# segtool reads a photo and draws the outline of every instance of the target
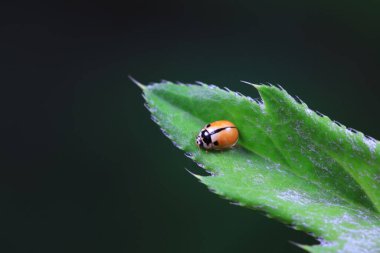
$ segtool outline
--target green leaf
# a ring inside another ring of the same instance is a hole
[[[376,140],[349,129],[309,109],[304,103],[298,102],[283,90],[272,86],[254,85],[260,93],[262,101],[255,100],[237,93],[206,85],[187,85],[162,82],[142,88],[153,119],[162,129],[165,134],[196,163],[210,172],[210,176],[195,176],[216,193],[243,206],[264,211],[274,217],[301,230],[311,233],[321,240],[321,244],[314,246],[299,246],[311,252],[380,252],[380,146]],[[223,152],[208,152],[198,149],[194,139],[202,127],[208,123],[222,119],[230,120],[239,128],[240,138],[237,147]]]

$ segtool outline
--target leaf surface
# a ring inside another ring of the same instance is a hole
[[[243,206],[264,211],[269,215],[292,225],[296,228],[311,233],[321,240],[321,244],[314,246],[300,246],[311,252],[380,252],[380,146],[376,140],[372,139],[332,121],[328,117],[319,115],[308,108],[306,104],[298,102],[283,90],[273,86],[255,85],[261,96],[261,101],[255,100],[237,93],[206,85],[186,85],[163,82],[143,87],[144,96],[154,120],[172,141],[200,166],[210,172],[211,176],[197,176],[198,179],[216,193]],[[238,146],[230,150],[219,152],[208,152],[198,149],[194,140],[202,127],[208,123],[222,119],[230,120],[238,127],[240,135]]]

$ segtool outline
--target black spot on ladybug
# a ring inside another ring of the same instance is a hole
[[[210,145],[208,144],[212,143],[211,136],[207,130],[203,130],[201,133],[202,139],[205,144]]]
[[[219,144],[218,141],[215,141],[213,144],[216,146],[220,145]]]
[[[220,132],[229,128],[237,128],[235,127],[225,127],[223,128],[219,128],[210,133],[210,135],[212,135]]]

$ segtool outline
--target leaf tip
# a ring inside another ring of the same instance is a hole
[[[196,178],[201,181],[203,177],[203,176],[198,175],[192,172],[186,168],[185,169],[186,171]]]
[[[243,83],[245,83],[254,87],[259,90],[262,85],[259,84],[255,84],[247,81],[241,80],[239,80]]]
[[[293,241],[289,241],[289,243],[293,244],[293,245],[302,249],[308,252],[312,252],[312,248],[314,247],[308,245],[304,245],[299,243],[297,243]]]
[[[146,86],[141,83],[135,79],[130,75],[128,75],[128,78],[141,89],[144,90],[146,89]]]

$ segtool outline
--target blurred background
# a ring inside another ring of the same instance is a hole
[[[77,1],[3,1],[0,5],[0,62],[2,147],[0,173],[0,252],[272,252],[303,252],[290,242],[313,244],[317,242],[310,236],[266,217],[261,213],[233,205],[210,192],[184,169],[199,173],[203,172],[170,143],[151,120],[140,91],[128,78],[129,73],[145,85],[163,79],[188,83],[199,81],[227,87],[253,97],[258,97],[257,91],[239,80],[279,84],[293,95],[297,95],[312,108],[346,125],[379,139],[379,128],[380,4],[376,1],[199,1],[163,0]]]

